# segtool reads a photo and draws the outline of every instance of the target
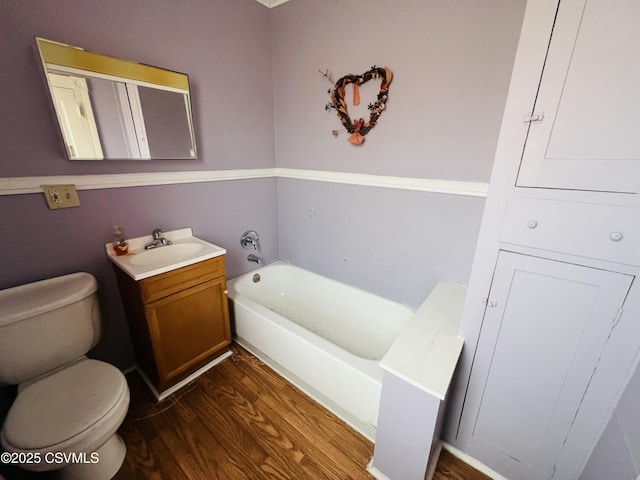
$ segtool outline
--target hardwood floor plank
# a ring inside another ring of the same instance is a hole
[[[441,450],[433,480],[492,480],[490,477],[472,467],[461,460],[443,447]]]
[[[373,444],[337,417],[303,393],[245,350],[234,344],[232,357],[219,364],[188,385],[161,402],[156,402],[139,375],[135,372],[127,376],[131,392],[131,402],[128,414],[119,431],[128,447],[124,464],[116,476],[116,480],[346,480],[373,479],[365,469],[373,453]],[[434,480],[485,480],[489,479],[443,450]],[[22,470],[16,467],[0,465],[0,473],[8,480],[40,480],[53,478],[52,473],[38,474]]]
[[[155,438],[149,442],[148,446],[149,454],[143,457],[137,456],[135,452],[127,450],[127,457],[121,469],[115,477],[118,480],[127,480],[135,478],[154,479],[174,478],[180,480],[185,478],[184,472],[176,462],[170,461],[172,457],[172,453],[165,445],[160,438]]]
[[[344,478],[345,473],[351,478],[373,478],[366,474],[362,474],[362,466],[352,461],[353,458],[371,458],[373,451],[372,444],[358,434],[350,427],[324,408],[318,408],[318,404],[289,383],[277,382],[282,387],[274,390],[262,388],[264,382],[258,382],[265,377],[264,368],[253,362],[247,362],[242,367],[247,374],[242,380],[245,385],[258,393],[266,415],[270,417],[281,417],[288,425],[287,434],[297,442],[314,444],[317,448],[305,453],[305,460],[310,466],[312,462],[323,466],[327,457],[335,460],[340,459],[343,470],[348,470],[339,472],[335,478]],[[345,452],[345,445],[350,445],[353,441],[354,435],[362,440]],[[331,466],[325,464],[325,478],[334,478],[328,476]],[[319,456],[316,452],[323,452]]]
[[[120,431],[121,436],[127,437],[127,455],[136,459],[136,462],[125,463],[124,468],[118,474],[117,478],[124,478],[135,475],[135,471],[148,472],[148,474],[138,474],[137,477],[150,478],[158,478],[157,473],[160,469],[160,465],[158,460],[155,455],[155,450],[149,449],[149,442],[153,439],[149,438],[145,438],[138,428],[133,424],[125,424]],[[126,474],[123,470],[127,470]]]
[[[370,478],[365,469],[372,452],[373,445],[243,349],[233,345],[235,361],[229,359],[212,369],[190,385],[159,404],[149,403],[145,394],[142,404],[132,409],[138,419],[135,428],[123,426],[123,437],[130,437],[134,447],[127,457],[126,464],[141,462],[137,467],[127,466],[122,472],[135,472],[135,478],[154,478],[153,468],[165,468],[166,458],[172,456],[172,465],[180,465],[179,471],[172,467],[171,478],[214,478],[225,474],[229,478],[301,479],[310,478],[360,479]],[[161,448],[153,437],[154,431],[164,444],[163,459],[151,450]],[[355,446],[345,449],[342,440],[335,442],[337,431],[340,439],[349,439],[356,442]],[[362,458],[352,457],[353,452],[365,453]]]
[[[173,428],[165,428],[159,431],[159,438],[166,446],[168,452],[188,452],[188,455],[181,455],[178,464],[183,473],[183,478],[192,478],[199,479],[203,478],[207,475],[211,478],[220,478],[220,474],[221,468],[219,462],[209,454],[206,444],[211,445],[211,439],[204,435],[198,430],[196,422],[190,425],[180,425],[171,420],[167,421]]]
[[[309,473],[307,478],[316,478],[310,472],[322,471],[324,476],[320,477],[328,479],[359,478],[370,478],[363,472],[362,465],[359,465],[346,455],[344,450],[331,444],[330,439],[303,422],[291,415],[279,412],[273,409],[265,403],[258,401],[262,404],[260,408],[268,415],[279,416],[284,420],[279,425],[290,439],[303,448],[304,456],[300,462]],[[340,465],[336,470],[335,465]]]
[[[281,428],[281,422],[272,423],[271,418],[278,418],[278,415],[267,416],[256,402],[257,398],[254,393],[245,386],[242,382],[244,375],[239,374],[240,369],[232,365],[236,372],[233,377],[239,381],[233,384],[233,388],[229,388],[228,381],[223,385],[216,385],[215,377],[203,379],[202,384],[210,402],[221,405],[224,410],[224,415],[231,419],[245,429],[250,431],[254,442],[258,438],[263,450],[268,452],[270,460],[267,470],[274,472],[278,470],[277,464],[288,466],[290,471],[292,463],[297,464],[303,457],[303,453]],[[255,399],[251,403],[250,398]]]
[[[265,463],[261,465],[261,478],[271,479],[278,480],[291,480],[291,475],[278,461],[273,459],[274,458],[269,457]]]
[[[268,453],[256,442],[254,437],[250,431],[241,425],[224,412],[212,405],[208,395],[201,395],[194,407],[199,416],[204,419],[203,424],[211,433],[215,438],[222,437],[226,440],[220,444],[220,448],[225,450],[228,456],[234,458],[240,458],[251,464],[260,464],[266,460]],[[224,435],[220,434],[224,431]]]
[[[260,384],[265,384],[266,391],[274,390],[278,390],[290,384],[287,380],[278,374],[270,368],[259,359],[237,344],[232,344],[231,349],[233,353],[231,360],[239,365],[244,376],[249,372],[257,372],[257,378]],[[227,365],[229,373],[234,371],[232,365]]]

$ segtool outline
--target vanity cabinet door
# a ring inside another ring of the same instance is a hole
[[[637,94],[640,76],[640,3],[633,0],[561,0],[559,6],[544,68],[517,179],[517,186],[633,193],[640,193],[640,98]]]
[[[145,307],[160,385],[165,386],[173,379],[194,370],[203,365],[231,342],[231,338],[225,277],[223,276],[178,292],[148,304]]]
[[[629,275],[509,252],[501,251],[499,256],[479,338],[458,435],[458,439],[464,451],[507,477],[520,480],[563,479],[575,478],[582,463],[597,441],[600,423],[592,419],[607,419],[608,402],[596,402],[595,412],[590,401],[590,413],[579,415],[579,411],[588,397],[597,399],[603,392],[594,391],[592,381],[633,279]]]

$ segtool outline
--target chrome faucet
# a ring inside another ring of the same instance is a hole
[[[247,260],[251,262],[256,262],[254,263],[260,264],[262,263],[262,259],[258,256],[254,254],[250,254],[247,256]]]
[[[159,247],[170,245],[173,243],[160,235],[165,232],[161,229],[157,228],[152,232],[153,241],[143,247],[147,250]]]

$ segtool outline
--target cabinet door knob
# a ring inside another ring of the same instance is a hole
[[[224,295],[227,295],[228,293],[228,289],[226,289],[223,291]]]
[[[538,222],[534,220],[530,220],[527,224],[527,227],[531,229],[537,228]]]
[[[609,236],[610,240],[615,241],[619,241],[623,239],[623,234],[620,232],[611,232]]]

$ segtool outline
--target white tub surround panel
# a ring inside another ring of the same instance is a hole
[[[446,396],[464,341],[457,333],[466,294],[466,287],[448,282],[439,282],[391,347],[381,362],[384,373],[374,456],[368,470],[378,478],[424,478],[434,467],[438,452],[440,431]]]
[[[413,318],[393,344],[381,361],[383,369],[437,398],[444,400],[464,342],[463,338],[457,335],[467,287],[449,282],[439,282],[418,310]]]

